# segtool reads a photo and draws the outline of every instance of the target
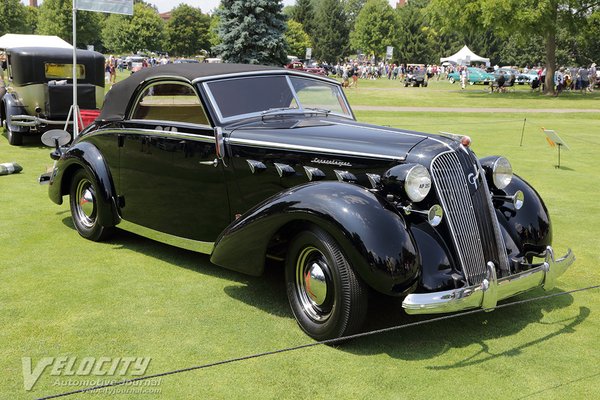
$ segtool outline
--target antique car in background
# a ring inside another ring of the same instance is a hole
[[[406,73],[403,84],[405,88],[409,86],[413,87],[417,86],[418,87],[422,86],[423,87],[427,87],[428,83],[426,76],[426,71],[424,67],[422,68],[416,68]]]
[[[482,84],[487,85],[494,81],[494,75],[483,70],[484,69],[473,67],[467,67],[468,75],[468,83],[471,85],[478,84]],[[447,77],[450,83],[453,84],[456,82],[460,82],[460,72],[453,72],[449,73]]]
[[[328,74],[327,73],[326,69],[317,65],[312,66],[308,66],[303,63],[300,61],[295,61],[286,65],[285,68],[300,71],[306,72],[318,75],[326,76]]]
[[[290,69],[232,64],[173,64],[142,70],[111,88],[98,118],[67,147],[57,147],[52,156],[58,161],[48,176],[50,200],[60,205],[68,195],[74,225],[81,236],[94,241],[104,240],[116,227],[209,255],[212,263],[250,275],[262,275],[267,258],[285,267],[285,283],[291,309],[303,331],[317,340],[341,337],[359,331],[366,316],[370,289],[403,300],[403,308],[410,314],[443,313],[481,307],[492,310],[498,301],[539,286],[549,289],[575,258],[569,250],[563,258],[555,258],[552,246],[552,228],[547,209],[537,192],[524,180],[513,173],[509,161],[500,155],[479,159],[471,150],[469,137],[444,136],[371,125],[357,122],[338,81]]]
[[[7,48],[6,92],[0,100],[0,121],[6,129],[9,143],[13,145],[21,145],[24,135],[43,132],[53,127],[64,127],[73,101],[73,50],[64,48],[40,47]],[[104,57],[100,53],[84,50],[77,50],[77,93],[79,106],[83,109],[99,109],[104,98]]]

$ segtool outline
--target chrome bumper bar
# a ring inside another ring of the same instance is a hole
[[[66,121],[50,120],[42,118],[36,116],[24,115],[15,115],[10,117],[10,124],[16,126],[23,126],[32,127],[42,125],[64,125],[67,123],[72,124],[72,121]]]
[[[527,271],[506,277],[497,280],[494,263],[488,263],[488,276],[480,285],[439,292],[419,294],[410,294],[404,299],[402,306],[408,314],[424,314],[445,313],[477,308],[482,308],[491,312],[496,306],[498,301],[541,286],[546,290],[551,290],[555,285],[556,278],[563,274],[574,261],[575,257],[570,248],[565,256],[559,259],[555,259],[552,247],[548,246],[545,253],[545,261]]]

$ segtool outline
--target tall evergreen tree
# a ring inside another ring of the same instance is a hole
[[[320,0],[315,12],[315,25],[313,38],[315,47],[314,56],[319,60],[334,63],[338,61],[347,55],[349,47],[349,30],[346,15],[341,0]]]
[[[232,62],[255,64],[282,65],[288,60],[284,35],[286,28],[285,18],[282,12],[282,5],[281,0],[223,0],[217,12],[220,21],[218,33],[222,43],[214,47],[214,51],[225,61]]]
[[[304,31],[310,35],[312,35],[314,28],[314,23],[315,14],[313,2],[312,0],[297,0],[292,13],[291,18],[296,21],[302,24]]]

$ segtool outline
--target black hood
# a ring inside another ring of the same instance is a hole
[[[229,126],[230,136],[234,142],[242,143],[246,141],[256,144],[263,141],[266,147],[278,147],[311,151],[318,153],[331,151],[336,154],[342,155],[375,158],[388,158],[392,160],[404,160],[412,148],[424,140],[435,135],[365,124],[342,118],[323,117],[305,118],[300,119],[289,117],[263,120],[259,119],[242,125]],[[436,135],[435,138],[444,141],[448,140]]]

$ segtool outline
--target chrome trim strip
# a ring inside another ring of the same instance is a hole
[[[183,139],[196,141],[206,143],[215,143],[213,136],[207,136],[182,132],[164,131],[162,130],[134,128],[136,129],[126,128],[112,128],[110,129],[102,129],[85,134],[81,139],[106,134],[140,135],[148,136],[161,137],[171,139]]]
[[[154,230],[125,220],[121,220],[118,227],[129,232],[160,242],[173,246],[205,254],[211,254],[214,247],[214,242],[208,242],[198,241],[169,234]]]
[[[390,156],[385,156],[378,154],[355,152],[344,150],[340,150],[298,145],[294,145],[261,141],[247,139],[233,138],[232,137],[224,139],[231,144],[244,145],[255,147],[261,147],[283,149],[307,152],[318,152],[338,155],[366,157],[370,158],[388,160],[404,161],[406,157]]]
[[[566,255],[559,259],[555,259],[552,247],[548,246],[545,255],[545,261],[530,270],[496,280],[495,274],[491,274],[479,285],[452,290],[430,293],[408,295],[404,300],[402,306],[408,314],[426,314],[454,312],[481,307],[491,311],[498,301],[524,292],[537,287],[541,286],[546,290],[551,290],[557,278],[562,275],[576,259],[570,248]]]

